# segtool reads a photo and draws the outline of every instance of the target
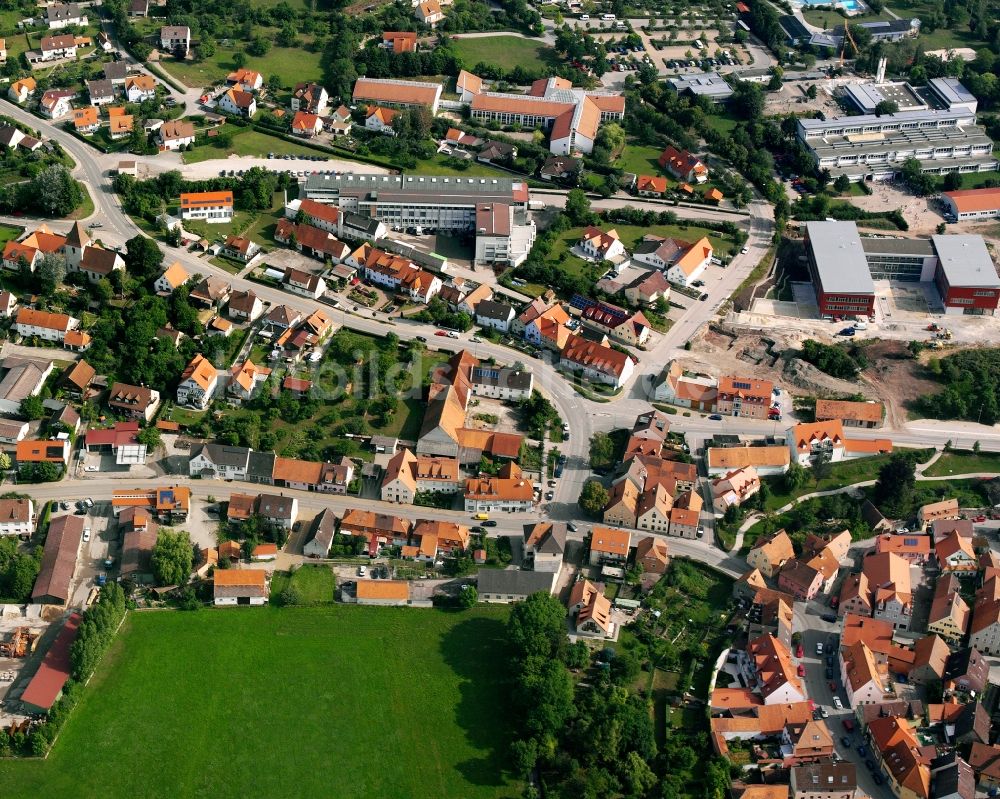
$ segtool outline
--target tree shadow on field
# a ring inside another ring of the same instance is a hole
[[[511,730],[511,718],[507,711],[506,678],[507,648],[503,620],[491,618],[470,618],[455,625],[442,639],[440,646],[444,661],[462,680],[455,709],[455,722],[465,733],[470,745],[487,752],[482,756],[457,764],[458,769],[471,784],[485,786],[502,786],[507,783],[503,776],[506,750]]]

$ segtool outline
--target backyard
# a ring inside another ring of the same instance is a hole
[[[924,476],[931,477],[946,477],[953,475],[983,473],[1000,473],[1000,453],[990,452],[952,451],[942,453],[939,459],[924,471]]]
[[[458,53],[467,69],[472,70],[480,63],[494,64],[505,70],[511,70],[518,66],[526,70],[540,73],[549,69],[555,59],[555,50],[542,42],[511,35],[498,35],[494,36],[464,39],[459,36],[453,37],[451,41],[454,50]]]
[[[276,74],[284,86],[292,87],[300,81],[319,80],[322,76],[321,64],[322,52],[313,52],[304,41],[302,46],[292,48],[272,46],[264,56],[252,58],[247,66],[261,73],[266,80]],[[243,49],[244,43],[237,40],[225,40],[219,43],[213,57],[201,60],[180,62],[169,56],[160,61],[160,66],[177,79],[191,88],[201,88],[222,82],[230,72],[237,68],[232,59],[234,51]],[[259,28],[260,35],[273,37],[277,31],[272,28]]]
[[[295,595],[293,604],[309,605],[330,604],[334,599],[335,581],[333,573],[327,566],[305,564],[293,572],[275,572],[272,578],[271,589],[272,601],[276,600],[278,604],[285,604],[289,597],[283,593],[290,588]]]
[[[520,795],[520,788],[503,777],[508,735],[503,695],[506,608],[482,607],[461,614],[397,608],[331,606],[311,608],[262,608],[131,614],[46,761],[4,761],[0,767],[7,797],[163,796],[262,797],[336,796],[340,799],[383,796],[483,798]]]

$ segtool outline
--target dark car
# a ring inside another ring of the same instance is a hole
[[[567,522],[566,527],[567,525],[567,530],[571,532],[577,532],[577,527],[574,523],[570,522]]]
[[[850,337],[854,337],[856,330],[852,327],[848,328],[843,328],[838,334],[839,336]]]
[[[709,420],[717,421],[721,421],[723,417],[719,414],[713,414],[708,417]]]
[[[498,522],[494,520],[488,520],[483,522],[482,526],[485,527],[496,527],[498,524]]]
[[[842,736],[840,740],[841,744],[848,749],[851,745],[851,739],[846,736]]]
[[[868,758],[865,762],[866,767],[871,771],[876,771],[876,765],[874,761]]]
[[[834,664],[834,655],[830,655],[826,657],[826,665],[832,667]]]
[[[873,780],[876,785],[880,786],[883,784],[884,780],[880,773],[876,772],[873,776]]]
[[[836,614],[821,614],[821,620],[825,622],[832,623],[836,623],[838,618]]]
[[[422,342],[426,342],[427,340],[426,336],[419,335],[415,337],[416,340]]]
[[[710,294],[706,293],[702,293],[699,297],[699,301],[704,301],[708,300]]]
[[[831,680],[833,679],[834,675],[833,669],[831,667],[827,667],[825,671],[825,675],[826,679]]]
[[[867,757],[868,753],[867,747],[865,744],[861,744],[856,749],[858,753],[861,757]]]

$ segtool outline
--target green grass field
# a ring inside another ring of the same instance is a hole
[[[336,797],[342,799],[395,796],[422,799],[520,796],[520,788],[503,777],[508,734],[502,689],[505,608],[480,608],[461,614],[400,608],[327,607],[263,608],[132,614],[45,761],[1,762],[6,799],[82,797]]]
[[[614,165],[626,171],[639,175],[648,175],[659,176],[664,174],[664,170],[660,167],[658,161],[662,148],[632,143],[628,143],[619,157],[615,160]]]
[[[243,156],[266,157],[270,151],[278,155],[317,155],[319,151],[249,128],[241,128],[235,133],[230,147],[223,148],[210,144],[201,145],[183,154],[185,163],[194,163],[209,160],[224,159],[233,154]]]
[[[780,490],[783,480],[780,476],[767,479],[772,492],[768,499],[766,506],[768,510],[776,510],[800,496],[816,492],[831,490],[854,483],[877,479],[879,471],[889,458],[888,454],[855,459],[831,464],[829,468],[829,476],[817,482],[810,477],[804,486],[790,494]],[[922,463],[929,459],[933,450],[920,451],[916,463]]]
[[[955,451],[943,453],[940,458],[925,471],[924,475],[930,477],[947,477],[951,475],[979,473],[1000,473],[1000,453],[987,452]]]
[[[549,67],[555,55],[554,49],[544,43],[510,35],[496,35],[498,36],[464,39],[456,36],[451,39],[453,47],[461,58],[466,68],[471,70],[479,63],[494,64],[506,70],[520,66],[527,70],[542,71]]]
[[[271,587],[272,597],[278,597],[289,585],[298,590],[299,595],[298,604],[307,605],[330,604],[334,599],[335,581],[333,573],[328,566],[306,564],[292,573],[284,572],[276,572],[273,577]]]
[[[260,72],[266,81],[273,75],[277,75],[285,87],[293,87],[299,81],[317,80],[321,79],[321,52],[312,52],[304,47],[304,40],[302,46],[291,48],[273,46],[263,57],[249,57],[246,67]],[[229,46],[218,44],[216,53],[209,59],[180,62],[168,56],[158,64],[179,81],[193,88],[202,88],[224,81],[227,75],[237,67],[232,60],[233,53],[238,49],[245,49],[246,43],[232,38]],[[258,32],[264,36],[273,36],[276,30],[272,28],[261,28]]]

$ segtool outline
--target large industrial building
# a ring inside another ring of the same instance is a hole
[[[870,316],[874,313],[875,293],[874,280],[933,283],[937,288],[945,314],[993,315],[1000,304],[1000,278],[982,237],[975,235],[936,235],[929,239],[861,238],[853,222],[807,222],[806,239],[810,274],[813,282],[821,316]]]
[[[797,136],[810,152],[818,169],[827,169],[834,178],[843,174],[853,181],[890,179],[898,173],[908,159],[915,158],[922,162],[922,171],[933,174],[985,172],[995,170],[999,163],[993,155],[993,142],[976,122],[976,116],[961,106],[945,110],[902,111],[895,114],[877,116],[869,114],[827,119],[798,119]]]
[[[526,181],[511,178],[402,175],[384,175],[344,173],[337,175],[311,175],[305,180],[304,198],[338,207],[342,211],[379,221],[395,231],[412,226],[447,233],[476,233],[476,262],[517,265],[527,257],[535,238],[535,226],[528,213],[529,192]]]

